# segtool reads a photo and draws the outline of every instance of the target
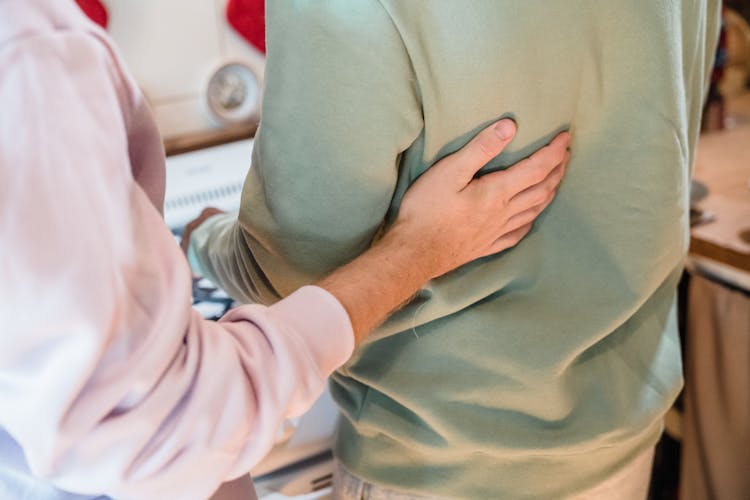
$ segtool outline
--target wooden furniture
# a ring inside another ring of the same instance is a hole
[[[256,125],[231,129],[222,129],[208,130],[204,132],[164,140],[165,154],[170,156],[213,146],[244,139],[248,139],[254,136],[257,129]]]
[[[708,188],[708,195],[696,203],[697,207],[713,214],[715,220],[694,227],[691,231],[691,239],[690,252],[691,256],[705,257],[746,272],[750,272],[750,123],[734,129],[708,133],[701,137],[698,144],[694,178]]]

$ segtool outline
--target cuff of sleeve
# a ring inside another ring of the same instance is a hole
[[[308,351],[324,377],[328,376],[346,362],[352,355],[354,348],[354,332],[348,313],[338,300],[326,290],[316,286],[305,286],[268,308],[272,314],[283,317],[285,324],[293,328],[306,343]]]
[[[220,226],[226,221],[233,222],[236,218],[236,214],[218,214],[208,218],[202,223],[191,233],[190,240],[188,247],[187,258],[190,267],[194,274],[204,277],[211,278],[208,266],[204,266],[203,263],[206,256],[208,244],[214,231],[216,226]]]

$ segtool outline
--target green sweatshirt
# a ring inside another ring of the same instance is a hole
[[[516,248],[465,266],[428,284],[416,299],[385,323],[332,379],[332,392],[342,412],[335,453],[347,468],[371,483],[424,494],[464,498],[560,498],[594,485],[657,442],[663,416],[681,388],[680,352],[674,310],[675,287],[688,245],[688,190],[703,96],[713,57],[719,21],[719,1],[441,0],[275,0],[267,3],[268,54],[263,115],[239,216],[211,218],[192,238],[191,258],[195,266],[240,299],[269,302],[315,280],[364,251],[383,225],[393,220],[407,186],[439,159],[463,146],[479,129],[503,116],[515,117],[519,131],[510,148],[486,168],[502,168],[532,153],[563,128],[572,131],[572,161],[558,197],[536,223],[534,230]]]

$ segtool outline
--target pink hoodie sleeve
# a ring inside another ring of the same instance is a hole
[[[190,271],[152,199],[132,177],[139,167],[132,162],[144,153],[133,119],[142,121],[143,97],[128,85],[109,46],[92,34],[59,29],[52,33],[24,36],[0,46],[0,274],[3,283],[0,294],[0,426],[22,446],[31,471],[65,490],[124,498],[205,498],[223,481],[245,473],[268,452],[281,419],[303,412],[322,391],[327,376],[351,355],[354,340],[348,315],[337,300],[319,287],[305,287],[271,307],[248,305],[233,310],[219,322],[203,321],[191,307]]]

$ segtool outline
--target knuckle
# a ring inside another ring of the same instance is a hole
[[[477,141],[477,145],[482,154],[489,159],[494,158],[499,152],[499,145],[490,138],[480,136]]]
[[[539,150],[539,156],[542,163],[548,167],[548,169],[560,164],[564,160],[566,153],[566,149],[565,144],[560,141],[556,141]]]
[[[481,151],[490,158],[493,158],[501,152],[503,144],[502,139],[491,129],[486,129],[477,135],[475,141]]]
[[[556,146],[554,154],[554,159],[555,165],[558,165],[562,163],[565,159],[567,151],[565,145],[561,144]]]
[[[547,172],[543,164],[535,166],[534,170],[532,173],[532,180],[534,184],[538,184],[544,181],[547,176]]]
[[[531,207],[536,207],[540,205],[544,202],[547,197],[548,193],[544,189],[536,190],[530,198],[530,203]]]
[[[502,183],[492,183],[488,185],[488,198],[493,206],[498,206],[503,207],[507,205],[510,201],[511,195],[507,186]]]
[[[536,218],[538,214],[536,213],[535,209],[531,209],[522,214],[519,215],[516,221],[514,221],[513,228],[512,226],[513,231],[517,231],[522,227],[530,222]]]
[[[561,182],[565,172],[565,168],[563,166],[559,166],[554,172],[553,180],[555,185],[559,184]]]
[[[522,220],[522,224],[518,225],[520,227],[531,223],[538,218],[543,210],[543,207],[537,206],[530,210],[526,217]]]
[[[537,205],[543,205],[548,199],[549,201],[550,196],[555,192],[553,188],[549,186],[545,186],[539,193],[539,197]]]
[[[514,197],[515,193],[511,190],[507,188],[501,188],[496,196],[496,204],[497,202],[502,210],[507,209]]]
[[[559,188],[561,184],[562,180],[562,174],[560,174],[555,177],[552,181],[548,187],[548,191],[553,192],[557,191]]]
[[[550,194],[554,193],[556,189],[558,184],[555,178],[549,182],[544,185],[544,191],[545,198],[549,196]]]

